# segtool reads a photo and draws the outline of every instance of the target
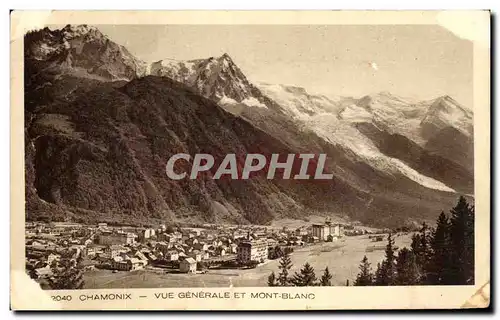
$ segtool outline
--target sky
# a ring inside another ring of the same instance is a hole
[[[147,62],[169,59],[186,60],[213,57],[227,53],[251,81],[300,86],[312,93],[324,93],[333,95],[358,97],[383,91],[388,91],[397,95],[425,100],[444,95],[450,95],[468,108],[472,108],[472,72],[473,44],[468,40],[461,39],[442,27],[434,25],[205,25],[98,25],[97,27],[112,40],[126,47],[132,54]]]

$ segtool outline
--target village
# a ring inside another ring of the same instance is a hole
[[[71,261],[73,266],[79,265],[83,272],[100,269],[110,270],[114,273],[141,270],[168,273],[201,274],[206,273],[213,269],[244,269],[253,268],[292,252],[298,247],[302,247],[321,242],[337,242],[347,235],[367,234],[366,230],[355,228],[349,225],[335,224],[326,219],[325,224],[312,224],[291,230],[285,227],[220,225],[204,224],[199,227],[174,227],[163,224],[155,228],[142,228],[122,226],[112,226],[102,223],[95,225],[85,225],[73,223],[44,223],[30,222],[26,223],[26,271],[34,279],[42,284],[48,279],[54,276],[54,268],[62,259]]]

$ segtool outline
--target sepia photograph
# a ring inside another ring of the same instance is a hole
[[[224,299],[224,292],[209,289],[262,288],[253,298],[294,300],[305,306],[307,299],[319,299],[313,288],[348,290],[352,287],[447,288],[468,289],[467,299],[486,283],[477,276],[481,269],[489,282],[489,254],[489,65],[477,79],[475,41],[440,23],[266,23],[263,18],[257,23],[178,23],[136,22],[108,23],[102,19],[49,19],[45,22],[18,33],[22,74],[19,110],[19,145],[21,197],[16,227],[24,276],[41,290],[50,292],[53,301],[78,303],[131,299],[123,289],[193,289],[175,292],[175,298]],[[172,298],[170,291],[150,291],[152,297]],[[488,147],[479,161],[477,143]],[[482,208],[477,202],[479,188],[482,193]],[[489,28],[489,13],[481,16]],[[295,287],[315,287],[301,292]],[[57,294],[77,290],[75,295]],[[478,241],[486,251],[478,252]],[[414,307],[426,308],[415,301]]]

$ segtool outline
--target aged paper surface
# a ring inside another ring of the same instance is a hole
[[[202,11],[140,12],[72,11],[28,12],[16,11],[11,13],[11,307],[16,310],[278,310],[437,309],[484,308],[490,304],[490,14],[486,11],[463,12],[347,11]],[[283,167],[272,172],[272,154],[286,163],[291,152],[303,160],[306,154],[326,154],[312,160],[314,168],[290,165],[291,181]],[[438,217],[442,210],[447,227],[440,233]],[[167,163],[177,153],[192,158]],[[357,269],[366,257],[372,268]],[[258,168],[250,158],[267,163]]]

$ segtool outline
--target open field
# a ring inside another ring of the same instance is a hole
[[[314,223],[319,224],[323,224],[325,221],[325,217],[316,215],[309,215],[305,220],[301,220],[289,218],[284,218],[273,220],[270,227],[280,229],[286,227],[293,230],[302,227],[307,227]],[[344,223],[349,222],[337,216],[330,216],[332,223]]]
[[[212,287],[241,286],[250,287],[267,286],[267,277],[273,271],[278,274],[278,260],[272,260],[254,269],[239,270],[235,269],[213,270],[206,274],[182,274],[176,273],[164,274],[147,271],[121,272],[116,273],[106,270],[89,271],[85,275],[85,288],[151,288],[174,287]],[[373,245],[382,246],[387,242],[371,242],[367,235],[353,237],[346,237],[338,242],[322,243],[302,248],[297,248],[291,257],[293,263],[292,272],[298,271],[304,263],[308,262],[315,268],[318,279],[323,270],[328,267],[333,276],[332,285],[345,285],[347,279],[352,283],[356,276],[361,259],[366,255],[375,270],[376,264],[384,258],[384,249],[367,252],[366,248]],[[396,246],[400,247],[409,246],[411,242],[411,234],[395,237]]]

